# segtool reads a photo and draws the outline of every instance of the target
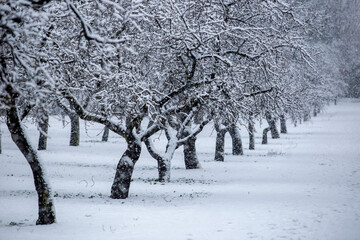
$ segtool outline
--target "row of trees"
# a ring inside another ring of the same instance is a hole
[[[27,116],[35,118],[43,140],[46,136],[49,114],[68,114],[73,122],[74,145],[78,144],[77,129],[79,118],[103,124],[105,128],[121,136],[126,140],[127,149],[118,162],[110,196],[115,199],[128,197],[132,174],[144,143],[151,156],[158,161],[159,181],[170,181],[170,169],[172,156],[177,148],[183,146],[185,166],[188,170],[201,167],[196,154],[196,137],[206,124],[213,123],[217,134],[215,161],[223,161],[223,137],[228,131],[233,139],[233,154],[242,154],[241,140],[238,128],[239,124],[246,125],[250,135],[250,149],[254,149],[254,121],[266,119],[273,138],[279,137],[275,119],[282,119],[282,132],[286,131],[285,120],[290,119],[295,122],[309,116],[312,111],[317,112],[329,101],[342,94],[344,86],[339,77],[338,69],[325,42],[315,37],[322,22],[313,18],[317,13],[310,2],[259,0],[221,0],[209,1],[187,0],[143,1],[112,1],[108,0],[88,1],[22,1],[8,0],[0,5],[1,76],[0,101],[12,138],[31,166],[39,199],[39,215],[38,224],[50,224],[56,220],[49,184],[45,177],[39,156],[26,137],[21,121]],[[168,142],[166,148],[159,152],[150,137],[160,131],[165,131]]]

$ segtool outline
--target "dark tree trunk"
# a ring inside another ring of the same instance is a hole
[[[170,182],[170,162],[163,158],[162,158],[157,161],[158,162],[158,166],[159,182]]]
[[[281,133],[286,134],[287,132],[286,119],[284,115],[283,114],[280,118],[280,123]]]
[[[183,144],[183,149],[185,165],[186,169],[200,169],[201,167],[201,165],[197,156],[196,151],[196,137],[192,137]]]
[[[116,172],[112,186],[111,191],[111,198],[116,199],[124,199],[128,197],[130,186],[132,176],[135,164],[139,158],[141,153],[141,142],[133,137],[127,138],[128,145],[127,149],[122,156],[117,166]]]
[[[268,142],[268,140],[267,135],[270,130],[269,126],[267,129],[266,127],[263,131],[262,145],[263,144],[267,144]]]
[[[185,166],[186,169],[200,169],[201,167],[201,165],[197,156],[196,151],[196,140],[197,140],[196,136],[189,138],[183,145],[183,150]],[[183,137],[184,138],[190,135],[191,133],[191,127],[190,125],[184,130],[182,138]]]
[[[227,131],[226,129],[222,129],[217,131],[216,141],[215,154],[215,161],[220,161],[224,162],[224,152],[225,140],[225,136]]]
[[[235,124],[231,124],[231,125],[227,127],[227,129],[232,139],[232,154],[235,155],[243,155],[243,149],[241,137],[239,129],[237,128]]]
[[[7,111],[7,125],[11,134],[12,139],[22,153],[24,155],[30,166],[34,177],[35,188],[37,192],[38,198],[39,215],[36,224],[38,225],[53,224],[56,220],[55,213],[51,191],[49,184],[47,183],[43,169],[36,151],[30,144],[26,136],[22,125],[17,110],[14,99],[12,105]]]
[[[318,106],[314,106],[313,113],[314,117],[318,117],[317,116],[320,112],[320,107]]]
[[[109,133],[109,129],[106,125],[104,128],[103,136],[102,134],[102,140],[103,142],[107,142],[108,141]]]
[[[334,105],[337,105],[337,97],[335,97],[334,101]]]
[[[309,121],[311,117],[310,114],[310,112],[306,111],[308,112],[305,112],[304,118],[304,122]]]
[[[275,119],[272,117],[270,113],[266,113],[266,119],[269,125],[270,130],[272,138],[275,139],[280,138],[280,136],[279,132],[277,128]]]
[[[47,140],[48,128],[49,118],[48,114],[44,114],[42,118],[39,122],[40,135],[39,137],[38,146],[38,150],[46,150],[47,148]]]
[[[254,127],[254,123],[250,121],[248,125],[249,135],[249,150],[255,150],[255,142]]]
[[[71,123],[71,127],[70,142],[70,146],[79,146],[80,138],[80,125],[79,116],[75,114],[69,114],[70,119]]]

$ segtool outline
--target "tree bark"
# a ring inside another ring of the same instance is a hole
[[[255,142],[254,127],[254,123],[250,121],[249,122],[248,126],[249,134],[249,150],[255,150]]]
[[[196,136],[190,138],[185,142],[184,142],[183,146],[184,160],[186,169],[200,169],[201,167],[201,165],[197,156],[196,151],[196,140],[197,140]],[[184,131],[183,136],[184,138],[190,135],[191,133],[191,126],[189,125]]]
[[[196,151],[196,137],[193,137],[191,138],[183,144],[183,149],[185,165],[186,169],[200,169],[201,167],[201,165],[197,156]]]
[[[158,171],[159,179],[158,177],[159,182],[170,182],[170,176],[171,178],[170,171],[170,160],[169,160],[162,158],[157,161],[158,163]]]
[[[269,126],[267,129],[266,127],[263,131],[262,145],[263,144],[267,144],[268,142],[268,140],[267,135],[270,130]]]
[[[109,133],[109,129],[106,125],[104,128],[103,136],[102,134],[102,140],[103,142],[107,142],[108,141]]]
[[[219,129],[221,130],[217,130],[216,142],[215,153],[215,161],[219,161],[224,162],[224,151],[225,141],[225,137],[227,130],[225,129]]]
[[[286,119],[284,115],[281,115],[280,119],[280,123],[281,133],[286,134],[287,132]]]
[[[80,138],[80,125],[79,116],[75,114],[69,114],[70,119],[71,123],[71,127],[70,142],[70,146],[79,146]]]
[[[18,111],[15,105],[14,99],[12,105],[7,111],[7,125],[9,130],[11,134],[12,139],[24,156],[28,162],[31,168],[34,178],[35,188],[37,192],[38,198],[38,205],[39,209],[38,218],[36,224],[39,225],[51,224],[56,221],[55,212],[51,191],[51,189],[46,179],[44,171],[39,158],[36,151],[30,144],[26,136],[18,114]]]
[[[166,159],[165,157],[161,156],[155,152],[152,148],[152,146],[151,139],[148,138],[144,140],[144,141],[148,151],[153,158],[157,161],[158,165],[158,169],[159,179],[158,177],[159,182],[170,182],[170,171],[171,163],[170,159]],[[168,150],[169,144],[167,147],[167,152]]]
[[[280,138],[280,136],[279,132],[277,128],[275,119],[271,116],[271,114],[267,112],[266,115],[266,119],[269,125],[270,130],[272,138],[275,139]]]
[[[239,129],[237,128],[235,124],[231,124],[231,125],[227,127],[227,129],[232,139],[232,154],[235,155],[243,155],[243,149],[241,137]]]
[[[40,134],[39,137],[38,146],[38,150],[46,150],[47,148],[47,140],[48,128],[49,118],[48,114],[44,114],[42,118],[39,123]]]
[[[112,186],[111,191],[111,198],[116,199],[124,199],[128,197],[130,186],[132,176],[135,164],[139,158],[141,153],[141,141],[130,136],[127,140],[128,144],[127,149],[122,156],[117,166],[116,172]]]

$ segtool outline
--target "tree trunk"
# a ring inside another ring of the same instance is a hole
[[[48,114],[44,114],[42,118],[39,123],[40,134],[38,144],[38,150],[46,150],[47,148],[47,140],[48,128],[49,118]]]
[[[316,106],[314,106],[313,112],[313,116],[316,117],[317,117],[317,116],[320,112],[320,107]]]
[[[200,169],[201,167],[201,165],[197,156],[196,151],[196,137],[192,137],[183,144],[183,149],[185,164],[186,169]]]
[[[266,119],[269,125],[271,133],[272,138],[275,139],[280,138],[280,136],[279,132],[277,128],[275,119],[272,117],[270,113],[266,113]]]
[[[243,155],[243,149],[241,137],[239,129],[237,128],[235,124],[231,124],[231,125],[227,127],[227,129],[232,139],[232,154],[235,155]]]
[[[183,144],[183,148],[185,167],[187,169],[200,169],[201,167],[201,165],[197,156],[196,151],[196,142],[197,138],[195,136],[190,138]],[[183,133],[183,139],[191,134],[191,126],[189,123],[189,126],[187,126]]]
[[[226,129],[222,129],[217,131],[216,141],[215,154],[215,161],[219,161],[224,162],[224,152],[225,140],[225,136],[227,131]]]
[[[308,121],[309,119],[310,121],[311,115],[310,117],[310,112],[306,111],[308,112],[305,112],[304,117],[304,122]]]
[[[170,161],[166,159],[162,158],[158,160],[158,166],[159,182],[170,182]]]
[[[254,127],[254,123],[250,121],[249,122],[248,126],[249,134],[249,150],[255,150],[255,142]]]
[[[12,139],[22,153],[24,155],[30,166],[34,177],[35,188],[37,192],[38,198],[39,215],[36,224],[38,225],[53,224],[56,220],[55,213],[51,191],[49,184],[47,182],[43,168],[39,158],[36,151],[30,144],[26,136],[22,125],[19,117],[17,109],[15,105],[15,101],[13,99],[13,105],[7,111],[7,125],[11,134]]]
[[[80,125],[79,116],[75,114],[70,114],[69,117],[70,117],[71,125],[70,143],[70,146],[79,146],[80,138]]]
[[[267,135],[270,130],[269,126],[267,129],[266,127],[263,131],[262,145],[263,144],[267,144],[268,142],[268,140]]]
[[[287,132],[286,119],[284,115],[282,115],[280,119],[280,123],[281,133],[286,134]]]
[[[161,156],[154,151],[153,152],[152,146],[151,139],[148,138],[144,140],[144,141],[148,151],[153,158],[157,161],[158,165],[158,172],[159,176],[158,180],[161,182],[170,182],[170,171],[171,163],[170,159],[166,159],[165,157]],[[167,155],[166,153],[167,153],[169,149],[169,145],[168,143],[167,147],[165,155]],[[173,146],[175,150],[175,148],[177,147]],[[172,153],[170,157],[171,159],[172,155]],[[170,152],[172,150],[171,148]],[[169,140],[170,142],[170,137]]]
[[[66,126],[66,122],[65,115],[66,117],[65,113],[61,112],[61,118],[63,127],[64,127]]]
[[[112,186],[111,191],[111,198],[116,199],[124,199],[128,197],[131,180],[135,164],[139,158],[141,153],[141,141],[132,137],[127,139],[128,145],[127,149],[122,156],[117,166],[116,172]]]
[[[103,136],[102,134],[102,140],[103,142],[107,142],[108,141],[109,133],[109,129],[106,125],[104,128]]]

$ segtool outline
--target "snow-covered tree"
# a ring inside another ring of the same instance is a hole
[[[49,56],[41,48],[47,44],[47,29],[45,28],[46,16],[42,8],[47,1],[2,1],[0,8],[0,83],[0,108],[6,112],[6,122],[13,141],[22,153],[30,165],[33,175],[38,198],[39,215],[36,224],[50,224],[55,222],[55,212],[51,189],[39,156],[36,150],[31,144],[26,135],[22,120],[31,110],[34,116],[42,120],[48,109],[48,99],[54,87],[54,83],[49,75],[47,71],[48,60]]]

